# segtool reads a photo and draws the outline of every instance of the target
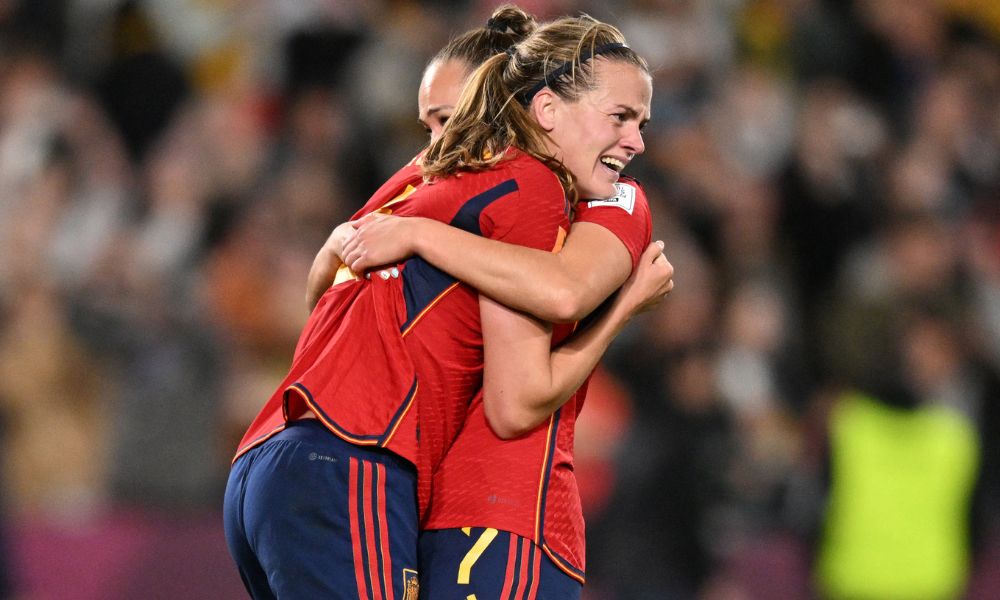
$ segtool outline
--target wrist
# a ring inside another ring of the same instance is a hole
[[[342,263],[341,255],[343,252],[343,243],[332,242],[327,244],[322,247],[319,253],[319,257],[324,265],[333,268]]]
[[[623,301],[621,296],[611,306],[609,312],[609,322],[612,326],[616,334],[622,330],[627,324],[637,313],[636,307]]]
[[[409,229],[407,237],[405,236],[409,244],[409,254],[425,256],[428,251],[428,244],[427,242],[429,237],[427,229],[428,219],[421,217],[411,217],[406,219],[406,225]]]

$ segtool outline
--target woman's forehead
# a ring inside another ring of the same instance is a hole
[[[468,75],[468,64],[455,58],[442,61],[436,61],[430,64],[425,71],[420,86],[418,101],[429,104],[454,104]]]
[[[589,93],[595,101],[617,103],[622,103],[638,111],[648,113],[652,92],[652,83],[651,76],[640,66],[628,62],[613,60],[599,59],[594,63],[595,88]]]

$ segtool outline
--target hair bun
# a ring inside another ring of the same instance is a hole
[[[492,30],[497,31],[502,33],[506,32],[508,26],[506,22],[501,19],[491,18],[486,22],[486,28]]]
[[[488,20],[486,26],[487,29],[501,33],[510,34],[515,34],[522,37],[528,35],[537,27],[537,23],[534,17],[517,6],[507,4],[496,9]]]

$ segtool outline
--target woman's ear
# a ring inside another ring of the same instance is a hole
[[[553,131],[555,124],[558,105],[562,100],[558,96],[547,87],[546,87],[535,94],[529,106],[529,110],[539,125],[547,132]]]

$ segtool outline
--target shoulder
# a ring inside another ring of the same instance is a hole
[[[634,268],[652,237],[652,219],[646,195],[640,184],[634,178],[622,177],[615,185],[616,194],[611,198],[592,200],[581,200],[576,207],[574,222],[596,224],[610,231],[621,240],[631,255]]]
[[[563,195],[562,185],[554,172],[544,163],[538,159],[522,151],[515,149],[510,149],[506,154],[504,159],[497,164],[497,168],[509,176],[517,180],[520,187],[529,186],[534,193],[550,191]]]
[[[578,215],[590,212],[594,209],[619,209],[630,215],[642,218],[649,216],[649,207],[645,192],[639,181],[631,177],[621,176],[618,182],[614,183],[615,195],[606,199],[593,199],[581,200],[578,207]]]

